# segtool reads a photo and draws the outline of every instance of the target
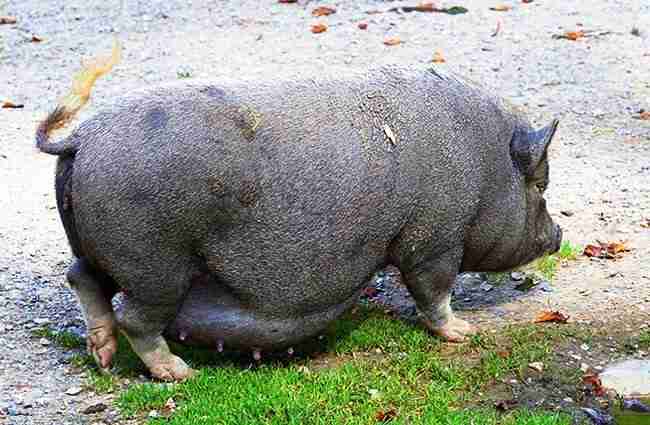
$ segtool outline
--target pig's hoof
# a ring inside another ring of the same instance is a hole
[[[117,350],[117,346],[116,329],[114,325],[108,325],[104,326],[99,326],[89,330],[87,340],[87,347],[88,351],[94,358],[98,366],[103,370],[107,370],[111,363],[113,357]]]
[[[174,355],[170,355],[170,356],[165,363],[157,364],[151,367],[150,371],[153,377],[165,381],[181,381],[191,377],[197,372],[191,368],[180,358]]]
[[[451,319],[440,325],[429,326],[433,333],[448,342],[454,342],[458,343],[467,341],[468,337],[476,333],[476,328],[467,321],[453,317]]]

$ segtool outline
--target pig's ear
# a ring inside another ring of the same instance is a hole
[[[510,147],[511,155],[518,167],[525,176],[532,176],[539,165],[546,157],[546,153],[549,145],[556,131],[559,122],[556,118],[551,124],[539,130],[533,131],[518,129],[514,132]]]

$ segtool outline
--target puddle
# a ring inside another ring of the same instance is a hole
[[[620,395],[625,397],[630,396],[643,396],[650,397],[650,360],[641,360],[636,359],[632,360],[626,360],[609,366],[599,375],[603,386],[614,390]]]

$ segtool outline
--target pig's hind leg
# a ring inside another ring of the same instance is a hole
[[[177,262],[168,259],[148,263],[143,261],[126,268],[131,271],[126,277],[129,281],[122,285],[119,275],[115,279],[125,288],[124,299],[121,307],[118,311],[118,322],[120,330],[125,334],[135,352],[146,365],[153,377],[167,381],[179,381],[191,376],[195,373],[182,359],[171,352],[165,339],[162,335],[165,328],[174,320],[190,286],[190,282],[193,272],[189,263]]]
[[[112,297],[116,292],[115,283],[106,275],[93,269],[84,258],[78,258],[67,271],[67,278],[80,303],[87,328],[87,348],[101,369],[105,369],[109,367],[113,356],[117,349],[117,325],[111,302]]]

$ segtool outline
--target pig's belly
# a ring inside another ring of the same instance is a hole
[[[285,349],[306,339],[317,335],[355,303],[358,297],[358,292],[342,303],[326,307],[320,311],[293,317],[271,317],[268,313],[252,307],[245,306],[222,285],[213,279],[205,279],[192,286],[175,320],[167,329],[165,333],[166,337],[182,344],[216,349],[237,350],[276,350]]]

